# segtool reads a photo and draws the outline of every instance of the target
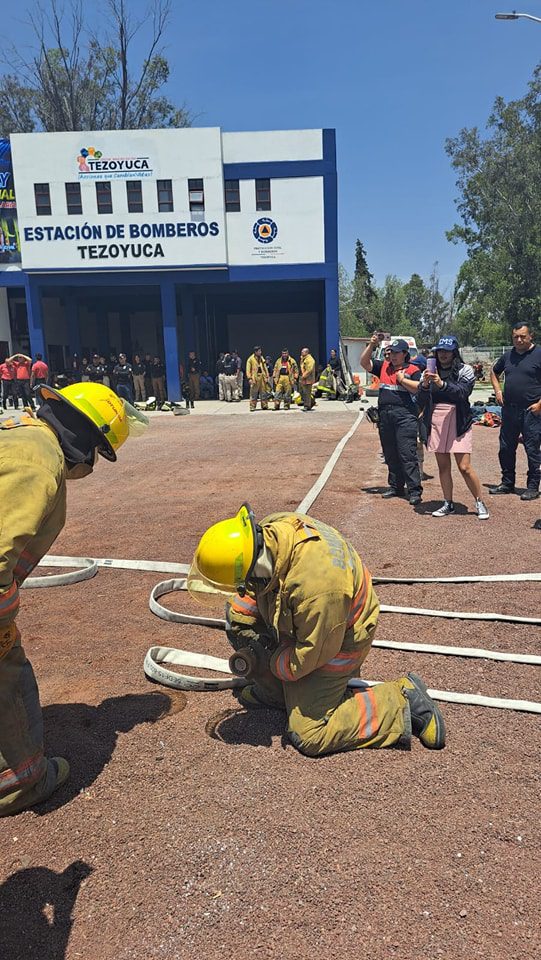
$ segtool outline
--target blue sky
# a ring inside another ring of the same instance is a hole
[[[217,125],[226,130],[336,127],[339,180],[339,260],[352,271],[356,237],[363,239],[370,267],[379,283],[391,272],[406,280],[415,271],[426,277],[437,259],[443,287],[451,287],[465,251],[447,242],[444,232],[455,222],[455,176],[444,150],[444,138],[455,135],[463,126],[484,126],[496,95],[511,99],[522,95],[541,53],[541,24],[526,21],[497,22],[493,13],[514,8],[502,0],[244,0],[174,0],[166,51],[173,71],[167,92],[173,100],[186,103],[197,117],[196,126]],[[8,37],[21,44],[31,36],[21,21],[10,25]],[[526,0],[520,9],[541,17],[541,0]],[[142,0],[127,0],[134,14],[148,7]],[[85,7],[97,13],[99,3]]]

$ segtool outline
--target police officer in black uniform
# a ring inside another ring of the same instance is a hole
[[[92,361],[86,368],[86,373],[90,381],[102,383],[104,382],[104,378],[107,374],[107,370],[106,365],[100,362],[100,358],[98,354],[93,354]]]

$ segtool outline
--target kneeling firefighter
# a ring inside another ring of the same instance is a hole
[[[64,526],[66,511],[66,480],[82,478],[92,473],[98,454],[110,461],[117,461],[116,452],[130,434],[140,434],[149,421],[104,384],[83,381],[59,390],[43,385],[37,389],[42,403],[35,417],[26,411],[0,416],[0,499],[2,503],[2,521],[0,525],[0,816],[16,813],[48,798],[69,775],[69,763],[61,757],[49,759],[44,756],[42,716],[37,685],[31,665],[26,658],[15,622],[19,607],[19,587],[53,544]]]
[[[425,684],[414,674],[361,690],[348,689],[348,681],[357,676],[369,652],[379,616],[379,604],[369,574],[353,547],[334,528],[302,514],[274,513],[258,524],[248,503],[243,505],[235,517],[210,526],[197,547],[188,579],[188,590],[198,600],[217,592],[231,597],[226,606],[227,636],[236,653],[229,659],[232,671],[251,680],[238,694],[241,704],[248,707],[266,705],[287,710],[289,737],[294,746],[307,755],[318,756],[341,750],[409,744],[413,732],[427,748],[440,749],[445,745],[445,725],[439,709],[427,694]]]

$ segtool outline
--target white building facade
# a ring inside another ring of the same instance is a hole
[[[224,133],[218,128],[172,130],[18,134],[10,138],[21,263],[0,263],[0,345],[44,354],[57,369],[75,354],[148,353],[165,358],[170,400],[180,396],[179,367],[189,350],[194,349],[212,375],[218,350],[236,349],[245,357],[257,343],[274,358],[285,345],[294,355],[306,344],[323,362],[338,338],[337,228],[335,138],[333,130],[270,131],[249,133]]]

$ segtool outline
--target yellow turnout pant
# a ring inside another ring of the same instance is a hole
[[[54,766],[43,755],[43,722],[38,690],[33,670],[21,646],[20,635],[13,624],[9,627],[0,629],[0,816],[15,813],[32,805],[50,793],[57,776]],[[15,638],[7,652],[2,656],[2,639],[6,640],[9,631]]]
[[[261,409],[265,410],[268,409],[268,399],[269,387],[267,378],[263,375],[256,377],[255,382],[250,384],[250,410],[255,410],[257,405],[257,401],[259,398],[261,405]]]
[[[274,406],[276,410],[280,409],[281,402],[283,398],[285,408],[288,409],[291,403],[292,385],[289,376],[284,375],[279,377],[276,383],[274,401]]]
[[[288,717],[288,737],[299,751],[313,757],[345,750],[388,747],[398,743],[409,745],[411,734],[411,723],[408,703],[402,691],[403,680],[384,683],[363,690],[347,688],[348,680],[359,675],[359,666],[351,674],[338,676],[319,670],[295,682],[281,682],[268,670],[254,678],[255,694],[261,701],[286,710]]]

